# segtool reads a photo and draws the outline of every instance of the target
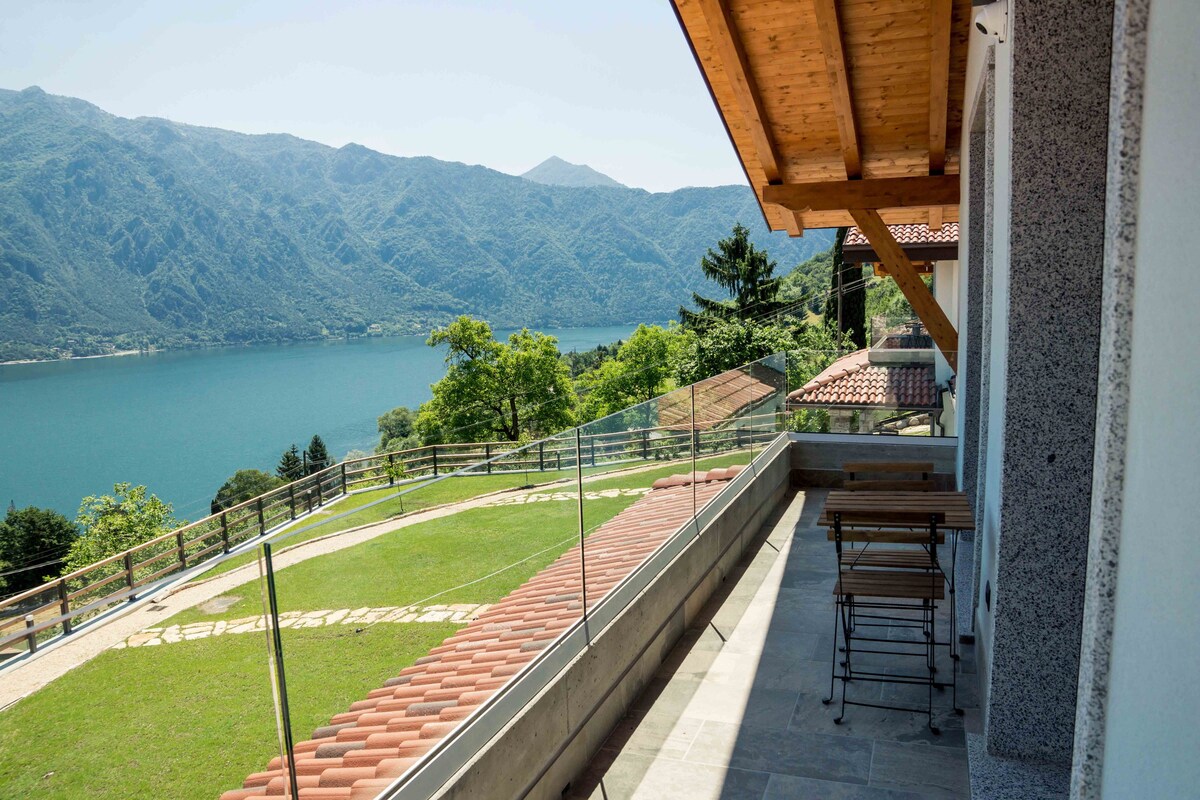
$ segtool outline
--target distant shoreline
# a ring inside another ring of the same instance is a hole
[[[93,359],[137,355],[145,353],[160,352],[154,349],[148,350],[132,349],[134,350],[124,350],[100,354],[81,356],[68,356],[56,358],[34,359],[24,359],[4,361],[0,362],[0,366],[46,363],[52,363],[62,361]]]

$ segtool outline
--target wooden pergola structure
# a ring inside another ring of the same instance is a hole
[[[800,236],[806,228],[859,226],[953,368],[958,350],[956,331],[888,229],[889,224],[924,222],[937,229],[946,221],[957,221],[960,195],[959,164],[971,0],[671,0],[770,229]]]

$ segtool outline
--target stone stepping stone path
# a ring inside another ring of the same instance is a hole
[[[485,506],[495,506],[518,505],[551,501],[573,501],[577,499],[579,493],[572,491],[562,491],[549,493],[533,493],[510,496],[504,496],[489,500],[481,504]],[[598,500],[602,498],[635,497],[644,495],[650,491],[650,487],[637,487],[622,489],[611,489],[595,491],[584,491],[584,500]]]
[[[335,625],[368,625],[378,623],[467,623],[488,609],[491,604],[455,604],[418,607],[410,606],[286,612],[279,614],[279,628],[311,628]],[[261,615],[233,620],[223,620],[147,628],[114,645],[113,649],[155,646],[232,634],[263,632],[266,628],[265,616]]]

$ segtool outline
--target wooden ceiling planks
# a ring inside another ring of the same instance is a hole
[[[957,174],[971,0],[674,0],[685,34],[689,37],[769,224],[778,231],[854,224],[848,209],[793,212],[763,201],[763,188],[769,184],[825,183],[860,177],[864,180]],[[738,78],[725,75],[729,62],[740,67],[757,94],[757,116],[774,149],[774,171],[764,168],[758,153],[760,136],[742,110],[746,95]],[[885,223],[957,221],[957,206],[942,207],[933,195],[928,205],[878,210]],[[710,30],[706,12],[719,7],[741,55],[736,57]],[[842,67],[829,55],[836,47],[829,35],[831,17],[836,27]]]

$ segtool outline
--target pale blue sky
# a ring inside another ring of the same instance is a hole
[[[37,84],[50,93],[77,96],[121,116],[152,116],[252,133],[285,132],[337,146],[353,141],[395,155],[428,155],[520,173],[551,155],[589,164],[624,183],[659,191],[690,185],[744,183],[744,177],[667,0],[541,0],[498,2],[392,0],[388,2],[233,1],[36,0],[4,3],[0,15],[0,87],[18,89]]]

